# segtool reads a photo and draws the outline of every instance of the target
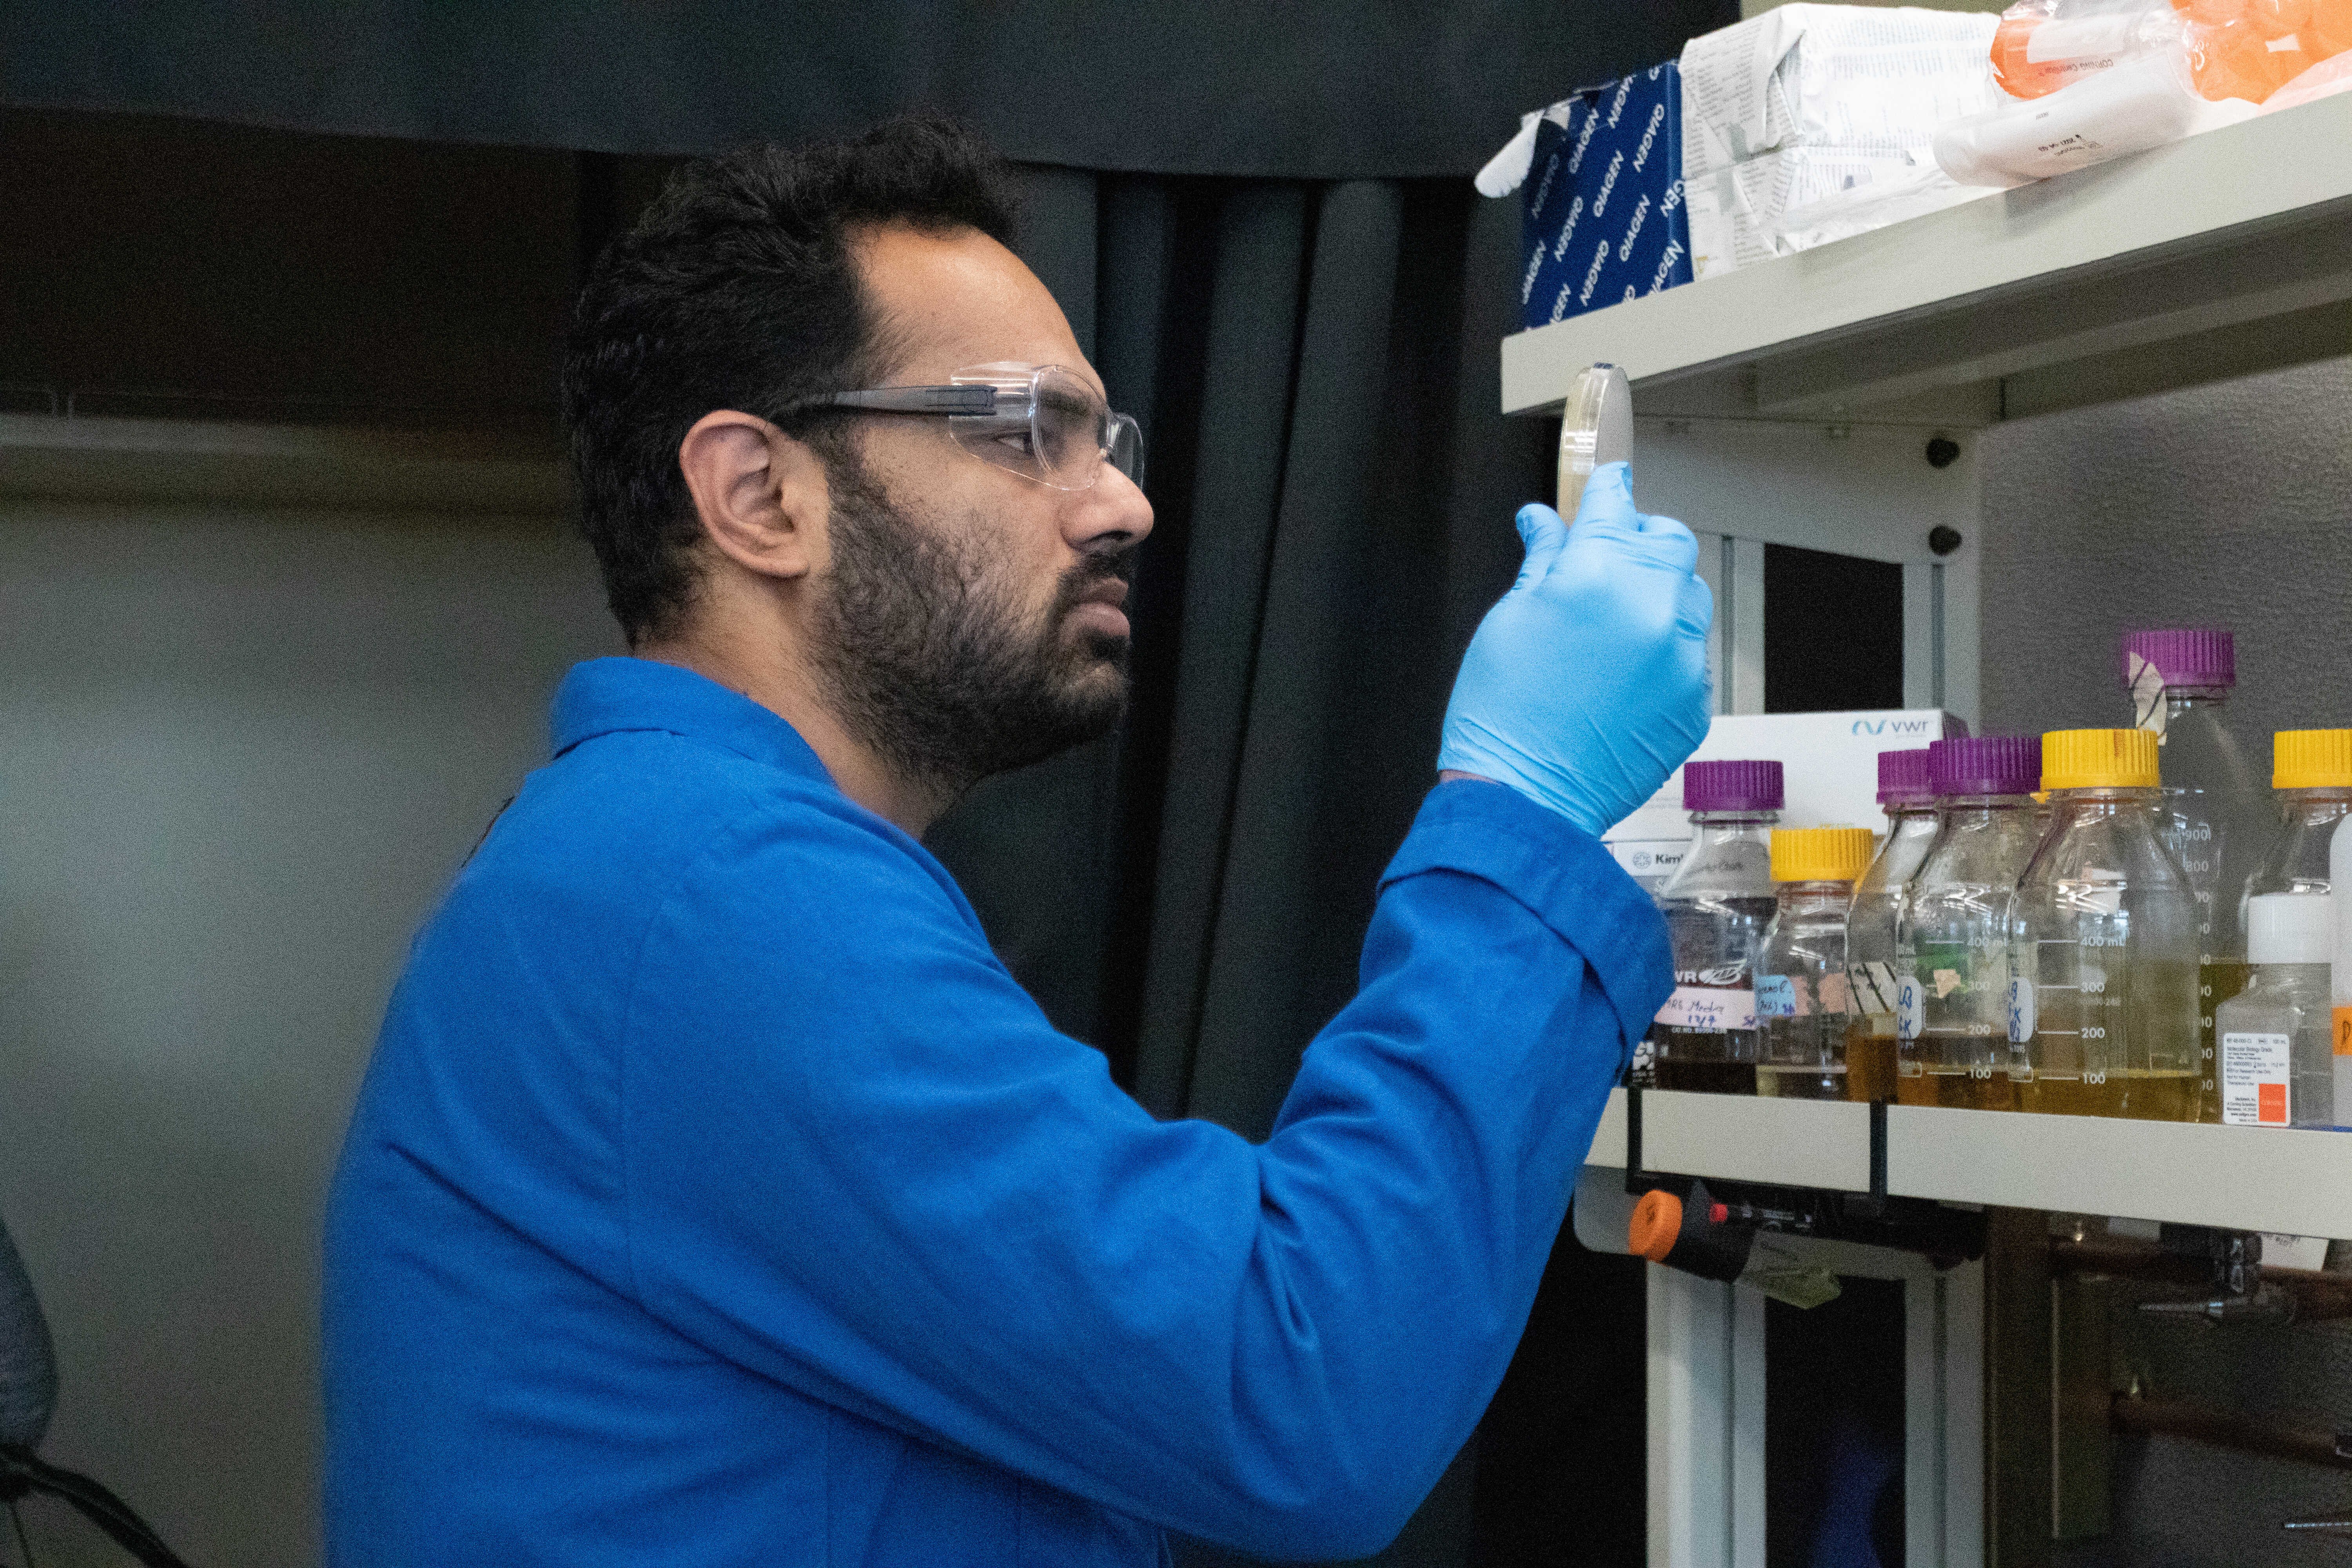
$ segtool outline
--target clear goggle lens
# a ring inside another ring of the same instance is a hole
[[[962,447],[987,461],[1058,489],[1085,489],[1096,484],[1106,462],[1140,487],[1144,472],[1141,430],[1130,416],[1112,412],[1088,384],[1063,367],[1003,364],[981,365],[951,375],[953,385],[990,385],[997,395],[993,414],[951,416],[947,422],[950,435]]]

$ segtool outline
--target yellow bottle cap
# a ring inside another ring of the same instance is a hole
[[[1772,830],[1770,847],[1770,871],[1774,881],[1853,881],[1862,877],[1868,865],[1875,843],[1870,830],[1859,827],[1833,826]]]
[[[2051,731],[2042,736],[2042,784],[2045,790],[2115,787],[2153,787],[2159,784],[2158,739],[2152,731],[2135,729],[2094,729]]]
[[[2280,731],[2274,734],[2273,787],[2279,789],[2352,787],[2352,729]]]

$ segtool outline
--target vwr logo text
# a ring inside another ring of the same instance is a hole
[[[1896,719],[1874,721],[1855,720],[1850,727],[1850,733],[1856,735],[1931,736],[1936,725],[1935,721],[1924,719]]]

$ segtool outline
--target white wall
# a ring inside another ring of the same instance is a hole
[[[46,1453],[120,1490],[198,1568],[313,1563],[319,1557],[318,1255],[322,1194],[387,992],[416,923],[523,772],[545,757],[546,700],[566,666],[617,648],[587,552],[554,517],[392,516],[211,504],[0,500],[0,1205],[45,1301],[61,1356],[62,1401]],[[43,1565],[125,1561],[57,1510],[26,1506]]]

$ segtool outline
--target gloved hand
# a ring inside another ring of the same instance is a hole
[[[1516,585],[1486,615],[1465,655],[1444,720],[1438,767],[1483,776],[1508,785],[1597,835],[1647,800],[1705,736],[1711,709],[1706,640],[1712,616],[1712,595],[1694,573],[1697,541],[1680,521],[1634,511],[1628,465],[1620,461],[1593,471],[1572,529],[1551,508],[1531,503],[1516,519],[1528,552]]]

